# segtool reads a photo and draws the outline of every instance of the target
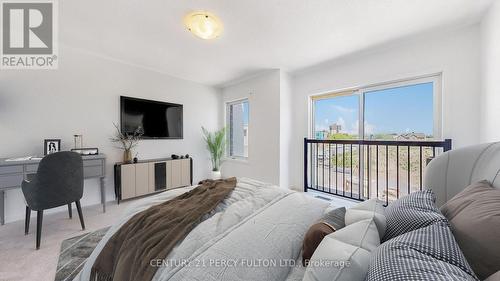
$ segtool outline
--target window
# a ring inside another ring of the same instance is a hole
[[[437,139],[441,138],[440,113],[439,107],[440,101],[440,76],[433,76],[425,78],[408,80],[403,82],[383,84],[371,87],[361,88],[341,93],[316,96],[312,96],[312,137],[318,139],[355,139],[392,140],[426,140]]]
[[[227,153],[228,157],[235,158],[248,158],[248,141],[249,107],[249,103],[247,98],[242,100],[235,101],[226,104],[226,120],[228,143],[227,149]]]
[[[314,132],[314,138],[319,139],[357,139],[359,135],[358,125],[359,121],[359,96],[346,93],[328,97],[314,100]]]
[[[441,77],[438,75],[392,83],[386,83],[339,92],[311,97],[311,137],[318,139],[352,139],[418,142],[442,138],[441,127]],[[414,147],[406,146],[400,142],[393,145],[378,145],[385,142],[367,142],[363,145],[345,145],[341,142],[332,141],[311,146],[310,155],[310,182],[325,191],[338,193],[355,198],[371,198],[376,197],[390,201],[410,192],[422,189],[423,167],[426,160],[435,155],[436,151],[429,147]]]

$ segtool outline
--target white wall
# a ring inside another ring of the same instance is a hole
[[[500,131],[498,125],[498,120],[500,120],[500,31],[500,4],[497,0],[485,16],[481,24],[481,66],[482,88],[480,133],[482,142],[500,141]]]
[[[436,35],[426,36],[387,45],[318,66],[295,74],[293,78],[293,147],[292,162],[294,166],[292,183],[295,189],[301,189],[303,177],[302,166],[303,138],[308,135],[308,95],[358,86],[362,86],[440,72],[442,72],[442,113],[443,137],[453,139],[453,147],[459,147],[479,142],[479,98],[480,94],[479,53],[479,29],[477,25],[443,35]]]
[[[222,97],[221,110],[225,113],[225,103],[245,98],[249,98],[249,135],[248,160],[233,160],[229,159],[224,162],[221,170],[224,177],[236,176],[243,177],[248,177],[275,184],[279,184],[280,178],[280,169],[279,165],[280,159],[280,70],[270,70],[259,75],[226,87],[222,89]]]
[[[289,74],[283,71],[280,71],[280,145],[279,143],[280,151],[280,160],[279,164],[280,170],[280,176],[279,180],[280,186],[288,188],[290,187],[290,181],[292,169],[291,157],[292,153],[297,153],[292,151],[292,138],[293,140],[292,130],[293,122],[292,99],[291,78]]]
[[[138,157],[144,159],[150,158],[167,157],[173,153],[180,154],[189,153],[194,159],[194,182],[209,176],[210,164],[201,135],[201,125],[213,130],[218,128],[219,121],[220,94],[213,88],[118,62],[65,46],[61,46],[60,51],[59,69],[52,71],[0,71],[0,157],[14,157],[43,154],[43,140],[47,138],[62,138],[62,148],[66,150],[72,147],[74,133],[83,134],[85,146],[98,148],[107,155],[107,200],[113,200],[113,163],[122,160],[121,151],[114,148],[109,139],[114,132],[113,122],[119,123],[119,96],[124,95],[184,104],[184,140],[142,140],[137,149]],[[19,189],[6,192],[6,220],[11,221],[23,218],[24,206],[22,193]],[[87,180],[82,201],[83,205],[98,204],[100,199],[97,180]]]

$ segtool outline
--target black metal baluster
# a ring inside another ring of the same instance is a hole
[[[345,195],[345,144],[343,144],[342,147],[342,161],[343,167],[342,184],[342,193],[344,197]]]
[[[420,146],[419,149],[419,166],[420,164],[419,171],[419,178],[420,186],[420,190],[422,190],[422,184],[423,186],[422,179],[422,163],[423,165],[422,156],[422,146]]]
[[[311,188],[314,188],[313,183],[314,179],[313,166],[313,144],[311,141],[310,146],[310,151],[309,155],[310,159],[309,163],[310,167],[310,185],[307,186]]]
[[[386,177],[386,205],[388,205],[389,191],[389,178],[388,161],[388,147],[386,144],[386,161],[385,165]]]
[[[322,147],[323,153],[322,158],[323,156],[322,165],[322,189],[324,192],[325,186],[325,181],[324,172],[325,156],[325,145],[323,142]]]
[[[318,149],[319,143],[316,143],[316,171],[315,170],[316,178],[316,190],[319,190],[319,185],[318,187],[319,181],[318,183],[318,178],[319,170],[318,172],[319,167],[318,154]]]
[[[397,149],[396,154],[397,157],[396,162],[396,167],[397,175],[396,180],[397,180],[396,184],[397,192],[397,199],[399,199],[399,145],[397,145],[396,148]]]
[[[380,197],[379,196],[379,147],[380,146],[376,145],[376,198]]]
[[[303,167],[304,179],[304,192],[307,192],[308,186],[308,177],[307,173],[308,169],[308,161],[307,163],[308,155],[308,145],[307,138],[304,138],[304,159]]]
[[[353,155],[352,150],[353,146],[351,142],[350,147],[350,186],[351,188],[350,193],[350,197],[352,197],[353,178]]]
[[[369,200],[370,196],[370,146],[368,143],[367,148],[367,197]]]
[[[361,184],[362,186],[361,179],[361,145],[363,144],[358,144],[358,199],[362,200],[361,199]]]
[[[422,167],[423,163],[422,158],[422,146],[420,146],[420,155],[418,163],[420,164],[420,176],[419,174],[420,180],[419,178],[420,182],[420,190],[422,190]]]
[[[330,194],[331,192],[331,164],[332,160],[331,155],[331,143],[329,143],[328,148],[329,157],[328,158],[328,166],[329,170],[328,175],[328,190]]]
[[[335,147],[335,194],[339,193],[338,192],[338,181],[337,177],[338,169],[337,162],[338,164],[338,149],[337,149],[338,147],[336,142]]]
[[[408,153],[407,158],[407,170],[408,168],[407,175],[407,185],[408,193],[406,194],[410,194],[410,182],[411,184],[410,175],[411,175],[410,172],[411,168],[410,163],[410,147],[408,144],[407,153]]]

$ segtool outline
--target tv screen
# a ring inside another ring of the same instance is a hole
[[[142,138],[146,138],[183,139],[183,107],[181,104],[177,104],[155,101],[134,98],[121,96],[121,129],[124,134],[133,134],[137,128],[142,128],[144,134],[143,134]]]

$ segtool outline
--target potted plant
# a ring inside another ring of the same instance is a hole
[[[221,173],[220,169],[222,161],[222,158],[224,154],[226,138],[226,130],[227,129],[223,128],[215,132],[210,132],[203,127],[202,126],[203,136],[204,134],[204,139],[207,145],[207,148],[210,153],[212,165],[212,179],[221,179]]]
[[[138,127],[132,134],[122,132],[118,125],[114,123],[116,129],[115,136],[111,138],[111,141],[120,144],[118,148],[124,150],[123,157],[123,161],[126,163],[132,163],[132,149],[137,146],[137,145],[143,133],[142,127]]]

